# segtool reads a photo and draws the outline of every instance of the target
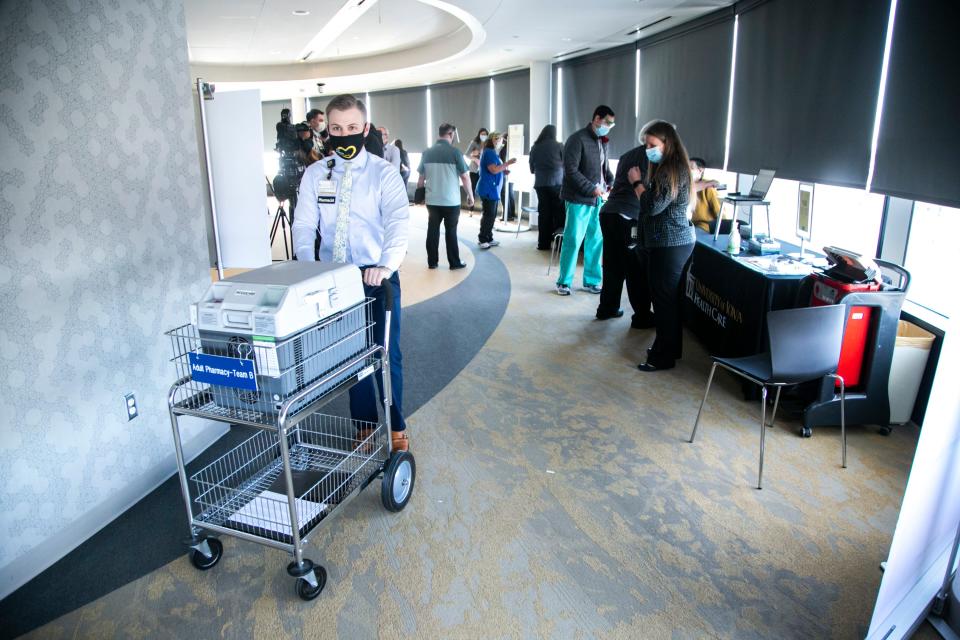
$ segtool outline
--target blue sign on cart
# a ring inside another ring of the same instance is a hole
[[[253,360],[211,355],[192,352],[188,354],[191,374],[192,379],[197,382],[255,391],[258,389]]]

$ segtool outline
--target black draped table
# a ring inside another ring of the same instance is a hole
[[[739,256],[731,256],[726,251],[728,237],[722,234],[715,242],[711,234],[697,230],[697,239],[686,276],[683,292],[684,323],[704,345],[711,355],[726,357],[737,357],[756,354],[766,350],[765,318],[769,311],[795,307],[800,282],[810,270],[790,261],[776,262],[780,270],[768,269],[769,260],[742,251]],[[799,250],[796,246],[781,242],[783,253]]]

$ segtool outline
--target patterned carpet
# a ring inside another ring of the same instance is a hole
[[[511,296],[505,317],[484,347],[453,381],[409,418],[419,473],[415,493],[406,511],[392,515],[381,507],[375,483],[314,536],[307,554],[330,572],[326,590],[310,604],[296,598],[283,553],[225,538],[225,556],[217,567],[201,574],[183,557],[35,631],[30,637],[232,638],[858,638],[865,634],[916,442],[916,431],[905,427],[884,438],[871,427],[849,428],[849,469],[840,469],[839,430],[821,427],[812,439],[797,438],[798,423],[786,417],[768,432],[764,491],[755,491],[758,405],[742,401],[737,383],[720,375],[695,444],[686,444],[706,378],[709,360],[688,335],[685,358],[675,370],[642,375],[634,367],[653,338],[651,331],[629,330],[629,319],[593,321],[597,297],[577,290],[570,298],[556,297],[544,272],[548,255],[533,249],[534,236],[497,234],[504,245],[493,250],[510,272]],[[472,239],[477,220],[463,219],[460,236]],[[470,332],[470,325],[443,327],[446,332]]]

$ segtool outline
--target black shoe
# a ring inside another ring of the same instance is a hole
[[[461,263],[453,264],[450,266],[450,270],[456,270],[465,268],[468,265],[464,262],[459,262]]]
[[[675,368],[675,362],[665,363],[656,363],[649,361],[636,365],[640,371],[647,372],[652,372]]]
[[[655,318],[651,315],[648,319],[637,319],[635,316],[631,323],[631,329],[649,329],[655,327]]]
[[[611,313],[607,312],[602,312],[598,310],[596,314],[596,320],[604,320],[623,317],[624,311],[621,309],[617,309],[616,311]]]
[[[430,264],[432,265],[428,265],[428,269],[437,269],[438,267],[438,265],[434,264]]]

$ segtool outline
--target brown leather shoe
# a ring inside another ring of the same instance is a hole
[[[369,437],[376,432],[377,428],[373,427],[374,428],[358,428],[356,436],[356,444],[361,453],[368,454],[372,453],[377,448],[377,437]]]
[[[392,447],[393,451],[409,451],[409,438],[406,433],[406,431],[391,431],[392,441]]]

